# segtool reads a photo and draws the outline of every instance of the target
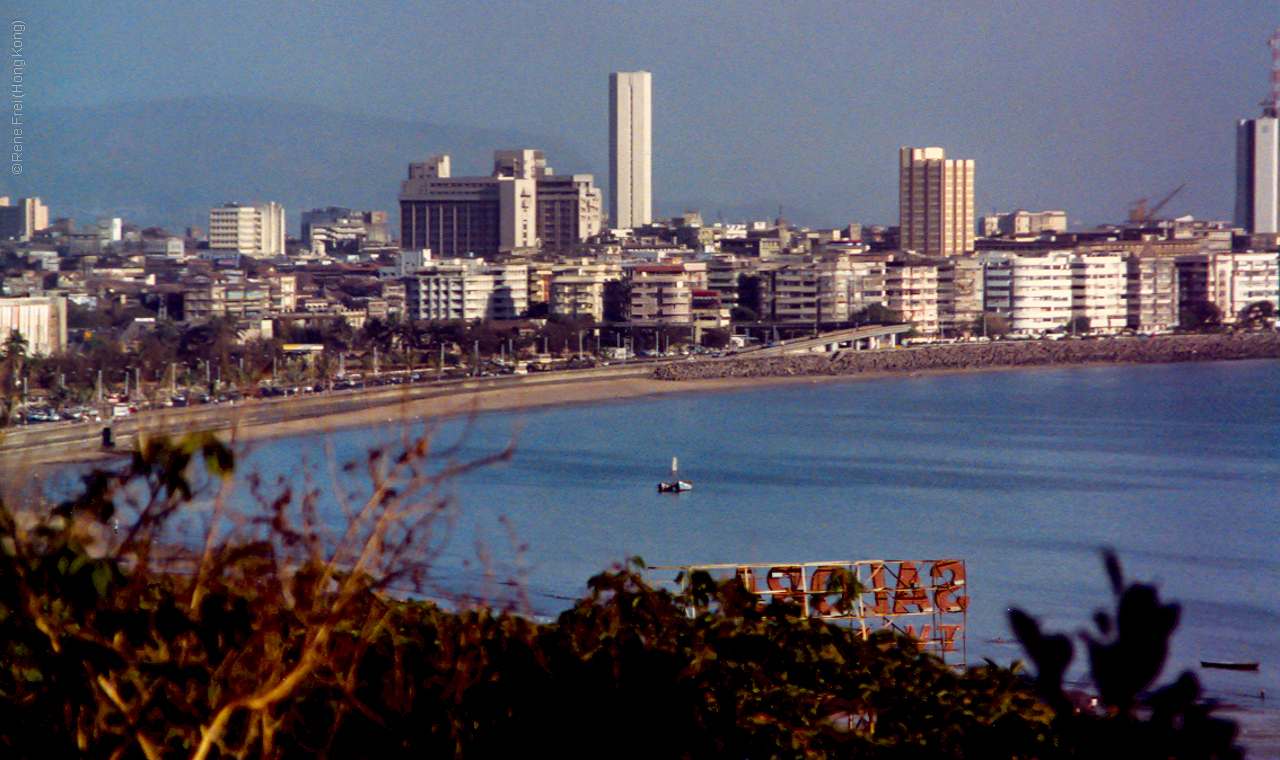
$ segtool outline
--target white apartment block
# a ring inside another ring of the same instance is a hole
[[[96,227],[98,238],[105,245],[120,242],[123,238],[123,220],[119,217],[111,217],[98,220]]]
[[[258,321],[271,316],[271,289],[267,283],[256,280],[214,281],[202,279],[186,285],[183,291],[183,312],[185,321],[193,323],[202,322],[215,317],[232,317],[237,319]]]
[[[521,264],[496,265],[474,260],[454,260],[441,262],[403,280],[405,284],[406,311],[412,320],[481,320],[514,319],[528,309],[528,266]]]
[[[265,278],[268,289],[270,312],[274,315],[293,313],[297,311],[298,298],[297,285],[297,276],[292,274],[277,274]]]
[[[707,290],[706,264],[701,262],[665,264],[643,264],[624,266],[624,277],[629,290],[628,309],[627,313],[629,321],[640,324],[690,324],[692,320],[694,291]]]
[[[428,249],[403,249],[395,252],[392,265],[379,267],[379,278],[384,280],[401,278],[412,274],[429,265],[432,260],[432,252]]]
[[[651,195],[651,168],[652,162],[651,73],[642,71],[611,73],[609,82],[610,148],[610,223],[613,228],[630,229],[652,222]]]
[[[1122,253],[1100,253],[1080,254],[1070,250],[1026,255],[993,252],[980,255],[985,271],[984,279],[986,311],[1008,318],[1013,334],[1038,335],[1061,330],[1075,317],[1087,318],[1090,332],[1115,334],[1130,326],[1130,300],[1129,264]]]
[[[168,236],[159,238],[143,238],[142,243],[142,250],[145,255],[181,261],[186,259],[186,252],[185,243],[182,238],[174,236]]]
[[[1189,301],[1207,301],[1217,306],[1224,323],[1233,323],[1245,307],[1258,301],[1269,301],[1274,305],[1280,305],[1280,260],[1275,252],[1237,252],[1233,253],[1208,253],[1183,256],[1178,258],[1180,293],[1183,299]]]
[[[974,178],[975,161],[946,159],[943,148],[904,148],[900,150],[899,173],[899,219],[902,249],[933,257],[964,255],[975,250]]]
[[[947,258],[938,263],[939,328],[943,335],[955,335],[966,331],[984,311],[984,276],[982,264],[973,256]]]
[[[1214,255],[1212,284],[1214,289],[1214,301],[1221,307],[1225,321],[1234,321],[1245,307],[1258,301],[1269,301],[1274,305],[1280,305],[1280,272],[1278,266],[1277,254],[1273,252],[1241,252]]]
[[[604,319],[607,295],[610,284],[621,280],[621,266],[616,264],[598,263],[559,267],[552,271],[547,282],[547,301],[552,313],[577,317],[590,317],[597,321]]]
[[[1160,333],[1170,331],[1179,325],[1178,270],[1174,258],[1140,253],[1130,253],[1126,255],[1127,269],[1127,289],[1128,327],[1142,333]]]
[[[815,323],[844,321],[850,319],[850,293],[854,270],[846,257],[828,261],[779,264],[760,271],[762,289],[762,305],[767,319],[784,322],[800,322]]]
[[[302,212],[301,217],[301,241],[314,248],[321,246],[328,248],[347,242],[355,242],[359,244],[385,244],[390,242],[387,223],[387,213],[383,211],[356,211],[343,207],[329,207]]]
[[[296,275],[267,274],[259,278],[246,277],[240,274],[229,273],[215,277],[200,276],[189,281],[183,286],[183,314],[186,322],[202,322],[214,317],[228,316],[243,320],[262,320],[296,312],[299,307]]]
[[[851,314],[856,313],[877,303],[884,304],[886,300],[885,292],[886,270],[888,258],[886,255],[868,255],[864,254],[851,258],[850,263],[851,270],[849,292]]]
[[[913,323],[918,333],[931,336],[940,334],[941,326],[939,303],[939,269],[936,263],[913,259],[889,260],[885,269],[885,306],[891,310],[899,312],[906,321]]]
[[[0,339],[7,340],[12,330],[17,330],[26,341],[28,355],[54,355],[65,349],[67,344],[67,328],[66,299],[62,297],[30,297],[26,298],[0,298]]]
[[[273,256],[285,254],[285,217],[283,207],[273,202],[253,206],[247,206],[235,203],[229,203],[213,208],[210,213],[209,234],[209,248],[216,250],[229,250],[251,255]]]
[[[1087,318],[1090,332],[1106,334],[1117,334],[1128,326],[1128,266],[1121,254],[1099,254],[1085,255],[1075,254],[1071,260],[1072,283],[1072,317]]]
[[[1013,334],[1026,335],[1037,335],[1063,328],[1071,318],[1073,311],[1073,285],[1072,254],[1069,250],[1047,254],[1023,256],[1003,253],[981,254],[984,267],[985,310],[1008,319]]]
[[[730,309],[738,305],[744,277],[753,276],[755,269],[750,261],[731,254],[712,256],[707,262],[707,288],[718,293],[722,304]]]

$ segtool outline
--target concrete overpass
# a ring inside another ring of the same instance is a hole
[[[818,353],[831,353],[843,350],[863,350],[901,345],[901,337],[912,329],[912,325],[878,325],[833,331],[814,336],[786,340],[767,346],[740,350],[736,355],[755,358],[760,357]]]

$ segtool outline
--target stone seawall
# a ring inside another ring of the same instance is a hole
[[[937,344],[913,347],[762,358],[736,357],[707,361],[664,364],[655,368],[654,377],[661,380],[690,380],[747,377],[826,376],[934,371],[950,371],[1110,363],[1131,364],[1271,358],[1280,358],[1280,333],[1252,333],[1233,335],[1201,335],[1075,340],[1012,340],[983,343]]]

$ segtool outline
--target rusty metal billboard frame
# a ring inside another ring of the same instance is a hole
[[[702,571],[718,582],[738,576],[748,590],[760,597],[763,604],[779,598],[799,604],[803,615],[857,628],[865,639],[875,630],[892,630],[916,640],[921,648],[938,656],[951,665],[967,665],[967,580],[965,562],[961,559],[932,560],[871,560],[759,564],[719,564],[648,567],[646,581],[654,587],[687,592],[694,573]],[[839,570],[847,571],[859,584],[847,610],[841,611],[834,605],[843,593],[827,584]],[[666,571],[677,571],[670,579],[659,576]]]

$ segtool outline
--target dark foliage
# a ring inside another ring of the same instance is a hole
[[[550,624],[486,606],[451,610],[395,592],[390,584],[422,570],[409,550],[434,530],[441,505],[434,496],[408,504],[403,494],[454,476],[463,466],[415,470],[431,456],[425,439],[406,441],[403,452],[370,451],[367,467],[374,486],[367,502],[350,509],[352,542],[321,536],[310,497],[286,489],[247,527],[210,535],[199,558],[166,544],[163,528],[197,493],[193,463],[203,460],[216,481],[232,468],[231,454],[210,436],[152,442],[121,470],[90,477],[83,495],[27,526],[9,509],[0,512],[0,757],[321,757],[346,758],[493,757],[547,751],[558,757],[720,758],[1110,757],[1231,757],[1231,728],[1197,704],[1194,680],[1148,693],[1177,614],[1145,586],[1124,586],[1113,565],[1119,608],[1114,620],[1100,616],[1100,635],[1087,643],[1105,710],[1076,712],[1062,690],[1061,676],[1072,653],[1066,638],[1042,635],[1033,620],[1018,612],[1013,623],[1040,670],[1035,681],[994,663],[958,672],[894,634],[870,636],[808,617],[781,601],[762,606],[736,579],[720,584],[696,577],[686,598],[644,584],[638,560],[591,578],[588,595]],[[141,494],[135,524],[103,549],[100,532],[127,493]]]
[[[1145,584],[1126,584],[1115,555],[1106,551],[1104,559],[1117,604],[1114,616],[1100,611],[1094,617],[1099,632],[1083,634],[1098,699],[1088,709],[1073,710],[1063,685],[1063,676],[1072,658],[1072,645],[1064,635],[1044,635],[1031,617],[1018,609],[1010,612],[1012,627],[1037,666],[1036,691],[1055,710],[1054,729],[1058,737],[1058,756],[1108,758],[1240,758],[1240,749],[1233,744],[1237,728],[1231,722],[1211,717],[1211,707],[1201,701],[1199,686],[1193,674],[1183,673],[1174,683],[1151,690],[1166,661],[1169,638],[1177,624],[1179,607],[1161,603],[1155,588]]]

